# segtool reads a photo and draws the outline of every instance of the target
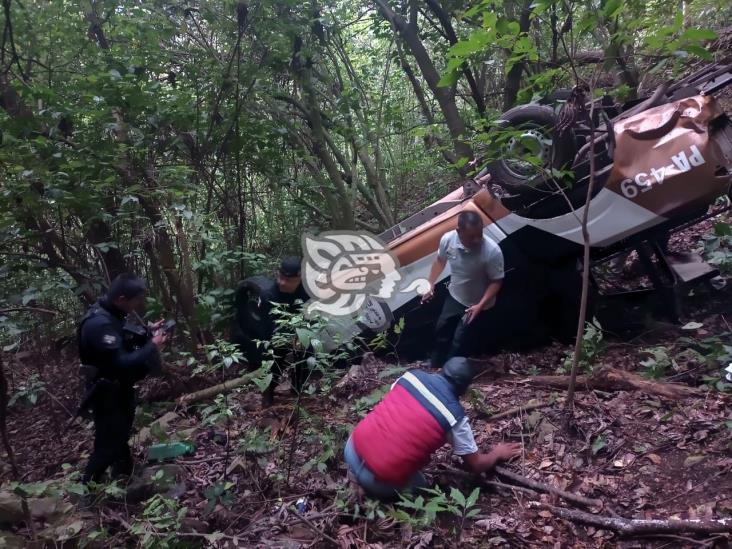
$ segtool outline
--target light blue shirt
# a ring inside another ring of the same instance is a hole
[[[468,455],[478,452],[478,448],[474,438],[473,432],[466,415],[447,433],[447,441],[452,445],[454,454],[460,456]]]
[[[452,230],[442,236],[438,250],[438,258],[448,261],[451,271],[451,277],[449,287],[450,295],[461,304],[467,307],[477,304],[483,296],[490,282],[504,279],[504,260],[500,247],[492,240],[483,234],[482,246],[472,250],[468,249],[461,243],[456,230]],[[495,302],[495,298],[486,305],[486,309],[493,306]]]

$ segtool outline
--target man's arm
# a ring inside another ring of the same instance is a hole
[[[463,417],[448,433],[448,440],[453,447],[453,453],[460,456],[466,469],[474,473],[480,473],[492,469],[498,462],[510,459],[521,454],[521,445],[516,443],[505,443],[497,444],[490,453],[480,453],[474,438],[473,432],[467,417]]]
[[[461,456],[466,469],[472,473],[479,474],[493,469],[499,462],[508,460],[521,455],[521,445],[517,443],[499,443],[488,453],[481,453],[477,452]]]
[[[466,309],[467,318],[467,322],[471,323],[485,307],[489,303],[494,299],[502,287],[504,275],[504,261],[501,249],[496,247],[486,268],[486,273],[490,281],[483,295],[478,303]]]
[[[502,287],[503,279],[498,280],[494,280],[489,283],[482,297],[478,303],[466,309],[467,321],[468,325],[477,317],[487,304],[495,297]]]
[[[114,366],[121,369],[128,370],[147,366],[148,360],[157,355],[157,345],[151,340],[146,343],[142,348],[131,351],[126,351],[123,349],[119,348],[114,356]]]
[[[438,254],[433,261],[428,279],[430,286],[429,290],[423,295],[422,300],[424,302],[429,301],[434,295],[434,290],[437,279],[444,269],[447,263],[447,257],[441,258]]]
[[[164,335],[158,333],[140,349],[129,351],[125,350],[122,345],[122,337],[111,323],[91,325],[89,331],[86,336],[89,343],[94,349],[110,366],[120,374],[141,373],[147,370],[148,361],[157,357],[158,345],[162,345],[166,339]]]

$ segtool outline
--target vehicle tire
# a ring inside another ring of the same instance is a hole
[[[554,91],[541,99],[539,103],[543,105],[550,105],[555,104],[561,102],[566,102],[569,98],[572,92],[571,88],[562,88]]]
[[[490,163],[487,168],[492,177],[492,182],[515,194],[531,190],[544,181],[540,169],[515,157],[524,153],[530,153],[522,143],[522,139],[533,139],[538,142],[544,170],[565,168],[573,162],[576,151],[576,147],[573,132],[569,131],[559,138],[553,129],[557,122],[557,116],[551,107],[532,104],[515,107],[503,113],[499,123],[502,127],[525,130],[519,138],[514,137],[509,141],[505,157]],[[510,158],[512,152],[515,159]]]

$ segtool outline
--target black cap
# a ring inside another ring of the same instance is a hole
[[[464,394],[469,386],[474,376],[473,368],[465,357],[453,357],[448,360],[442,368],[441,375],[446,378],[455,389],[458,395]]]
[[[130,273],[124,273],[117,276],[112,282],[107,293],[108,298],[113,301],[121,297],[128,299],[134,298],[147,291],[148,288],[145,280]]]
[[[283,276],[288,277],[293,277],[300,276],[301,272],[301,258],[296,256],[290,256],[282,259],[279,269],[279,273]]]

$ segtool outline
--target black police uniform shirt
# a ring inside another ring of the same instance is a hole
[[[241,294],[237,296],[237,302],[236,321],[238,329],[243,331],[250,339],[267,340],[271,338],[275,330],[275,323],[271,313],[273,308],[272,302],[284,305],[287,311],[293,313],[301,306],[295,304],[298,299],[303,303],[308,302],[309,296],[301,283],[294,293],[285,293],[280,290],[276,280],[262,276],[254,276],[245,280],[240,290]],[[248,288],[258,288],[258,295],[248,295]]]
[[[120,381],[127,384],[131,384],[141,379],[148,373],[150,361],[158,360],[158,354],[156,345],[150,341],[138,349],[132,350],[126,349],[124,343],[124,325],[126,314],[103,298],[92,306],[90,310],[82,321],[79,339],[80,356],[82,363],[94,366],[99,369],[99,377]]]

